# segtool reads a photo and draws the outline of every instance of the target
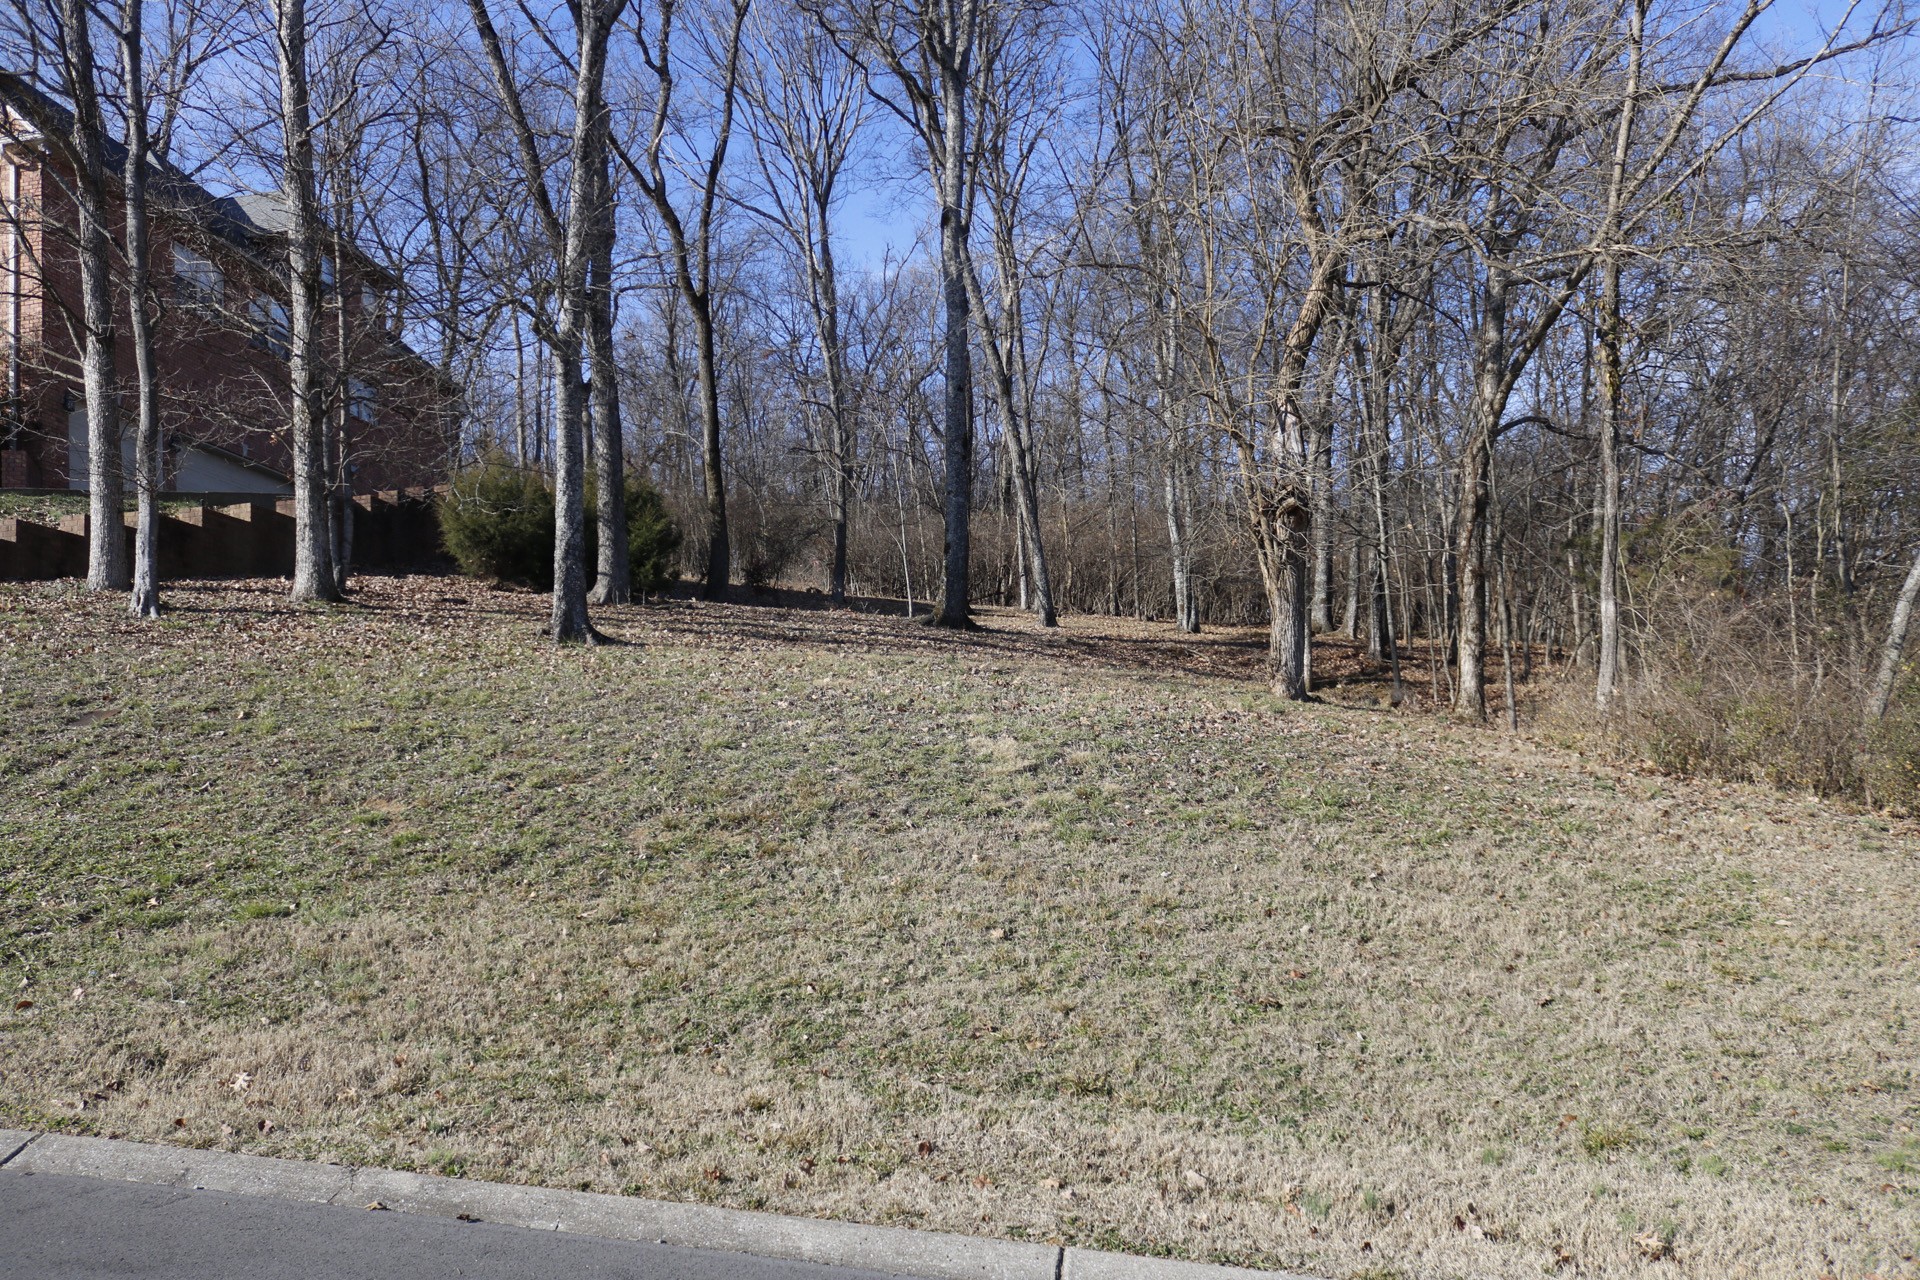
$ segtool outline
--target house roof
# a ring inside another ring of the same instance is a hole
[[[236,248],[254,255],[279,248],[276,243],[291,230],[292,221],[284,196],[270,192],[240,192],[230,196],[216,195],[170,163],[157,159],[150,161],[148,196],[157,211],[196,223]],[[20,73],[0,69],[0,103],[11,109],[8,114],[32,127],[28,134],[10,121],[0,124],[0,141],[15,141],[43,150],[67,152],[74,119],[72,111]],[[123,141],[109,134],[105,140],[105,161],[112,181],[119,182],[125,168],[127,150]],[[398,282],[392,273],[354,246],[351,253],[361,269],[389,286]],[[62,155],[70,164],[75,157]]]

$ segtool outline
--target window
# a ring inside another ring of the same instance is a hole
[[[357,421],[368,423],[374,422],[376,417],[376,401],[373,386],[359,379],[349,379],[347,387],[347,408],[349,417]]]
[[[290,327],[289,314],[285,304],[276,299],[261,295],[255,297],[249,305],[249,318],[255,329],[254,342],[285,360],[290,355]]]
[[[370,318],[376,318],[380,307],[380,296],[374,285],[370,282],[362,284],[361,301],[362,312]]]
[[[178,297],[188,305],[218,306],[223,299],[224,277],[220,269],[208,258],[184,246],[175,244],[172,251],[174,273]]]
[[[323,255],[320,261],[319,268],[320,281],[324,289],[331,287],[336,284],[336,270],[334,261],[332,257]]]

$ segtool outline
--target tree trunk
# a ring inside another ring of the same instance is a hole
[[[1621,477],[1619,467],[1619,433],[1623,394],[1621,264],[1615,240],[1620,236],[1627,166],[1635,121],[1643,51],[1644,23],[1650,0],[1636,0],[1629,14],[1629,53],[1624,99],[1616,126],[1605,208],[1602,244],[1602,312],[1599,331],[1603,401],[1600,428],[1601,491],[1600,496],[1601,554],[1598,584],[1599,651],[1597,657],[1596,703],[1603,712],[1610,706],[1618,679],[1621,650],[1618,590]]]
[[[620,414],[614,341],[614,301],[612,281],[615,211],[611,178],[606,159],[601,161],[594,198],[595,242],[589,267],[588,290],[588,347],[591,372],[589,404],[597,496],[597,576],[589,602],[593,604],[628,604],[632,599],[625,491],[624,435]]]
[[[697,354],[697,372],[702,408],[702,463],[706,508],[707,560],[702,595],[707,600],[723,600],[729,592],[731,573],[731,555],[725,479],[721,451],[721,413],[717,375],[717,353],[710,295],[688,299],[694,323]]]
[[[1019,354],[1021,314],[1011,287],[1003,294],[1002,325],[1006,333],[996,336],[965,240],[959,244],[967,263],[965,271],[971,309],[976,311],[982,333],[981,347],[987,356],[1009,455],[1009,470],[1018,528],[1016,543],[1022,556],[1023,580],[1029,571],[1035,609],[1044,628],[1058,626],[1041,529],[1033,461],[1027,444],[1020,396],[1026,381]],[[1012,269],[1012,253],[1002,254],[1001,268],[1004,274]]]
[[[337,274],[333,309],[334,366],[333,375],[333,425],[328,463],[328,526],[331,566],[335,588],[343,597],[348,590],[353,547],[354,509],[351,474],[352,339],[344,296],[344,283]],[[336,209],[331,232],[333,260],[338,265],[347,262],[346,239],[342,229],[350,224],[351,208],[343,197]]]
[[[1269,678],[1274,693],[1285,700],[1301,701],[1310,695],[1308,590],[1310,542],[1310,521],[1304,513],[1297,513],[1284,520],[1268,556],[1271,566],[1267,574],[1270,617]]]
[[[1475,388],[1468,436],[1461,457],[1453,545],[1453,580],[1457,585],[1455,636],[1458,679],[1454,692],[1455,713],[1472,720],[1485,719],[1485,686],[1483,663],[1486,594],[1483,557],[1486,542],[1485,527],[1491,481],[1492,451],[1510,389],[1506,331],[1508,283],[1503,267],[1489,265],[1482,292],[1481,313],[1474,335]]]
[[[1340,635],[1349,640],[1357,640],[1359,633],[1361,610],[1361,567],[1364,554],[1361,540],[1356,533],[1346,543],[1346,593]]]
[[[143,59],[143,0],[123,0],[120,39],[127,112],[126,160],[124,173],[125,231],[130,325],[137,375],[136,491],[138,511],[129,609],[135,617],[150,618],[160,615],[157,563],[158,494],[163,484],[157,389],[149,295],[150,265],[147,200],[149,145]]]
[[[1310,431],[1312,500],[1312,564],[1311,629],[1315,634],[1333,631],[1331,601],[1334,555],[1334,523],[1332,519],[1332,431],[1323,420]]]
[[[1198,634],[1201,629],[1193,577],[1189,540],[1191,516],[1183,465],[1183,444],[1170,436],[1164,468],[1164,496],[1169,538],[1174,613],[1177,630],[1185,634]]]
[[[596,637],[587,612],[585,537],[583,430],[584,408],[580,341],[577,329],[569,335],[565,321],[553,352],[556,414],[552,457],[555,489],[554,580],[548,632],[556,643],[592,642]]]
[[[945,312],[944,497],[945,548],[944,553],[945,579],[936,624],[959,628],[971,625],[970,594],[970,535],[974,446],[971,353],[971,323],[967,281],[972,268],[967,247],[968,223],[964,178],[965,152],[969,140],[965,127],[963,88],[949,75],[945,88],[948,155],[943,158],[940,220],[941,268]]]
[[[94,591],[119,590],[130,587],[122,510],[124,494],[122,445],[115,354],[117,328],[113,300],[113,247],[107,224],[106,132],[100,106],[96,65],[91,41],[90,8],[81,0],[60,0],[60,18],[66,58],[65,73],[73,104],[72,140],[78,155],[76,193],[83,326],[82,374],[88,441],[89,538],[87,588]]]
[[[1602,398],[1599,435],[1600,473],[1600,525],[1601,539],[1597,597],[1598,633],[1596,701],[1601,711],[1609,708],[1617,685],[1620,648],[1618,586],[1621,480],[1619,461],[1619,424],[1622,402],[1620,267],[1611,254],[1603,267],[1603,309],[1600,339]]]
[[[281,193],[288,213],[289,320],[288,369],[295,514],[294,567],[291,596],[295,601],[331,601],[340,598],[332,565],[327,515],[328,477],[325,419],[316,411],[316,322],[320,290],[314,147],[307,52],[307,13],[305,0],[275,0],[283,144]]]
[[[1905,648],[1916,598],[1920,596],[1920,552],[1917,552],[1897,599],[1882,653],[1880,665],[1867,699],[1866,718],[1869,726],[1883,718],[1887,712]]]
[[[827,221],[822,215],[819,242],[812,255],[816,326],[826,370],[829,419],[829,490],[832,550],[829,571],[829,597],[835,605],[845,603],[848,587],[848,539],[854,480],[855,447],[852,408],[848,401],[845,356],[840,333],[837,273]]]

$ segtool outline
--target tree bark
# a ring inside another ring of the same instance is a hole
[[[317,317],[320,294],[319,225],[315,187],[315,158],[307,48],[307,0],[275,0],[281,123],[283,137],[281,191],[288,217],[287,246],[289,301],[288,379],[295,515],[293,601],[333,601],[341,598],[333,569],[327,516],[328,476],[325,418],[317,411]]]
[[[1484,636],[1486,611],[1484,563],[1485,525],[1490,493],[1493,445],[1510,391],[1507,331],[1508,280],[1503,267],[1490,263],[1481,292],[1481,312],[1474,334],[1475,385],[1468,436],[1462,450],[1451,554],[1458,601],[1454,630],[1458,677],[1454,693],[1455,713],[1472,720],[1485,719]]]
[[[1324,634],[1333,630],[1331,599],[1334,557],[1334,535],[1332,481],[1333,434],[1329,425],[1322,419],[1310,429],[1312,501],[1312,549],[1311,628],[1314,633]]]
[[[615,242],[615,204],[609,165],[603,156],[593,203],[595,242],[589,267],[588,348],[591,372],[589,412],[592,432],[597,500],[597,578],[588,602],[595,604],[628,604],[632,597],[625,490],[624,432],[620,414],[614,335],[613,251]]]
[[[1621,645],[1618,594],[1621,485],[1619,441],[1623,394],[1621,264],[1616,240],[1620,237],[1627,168],[1640,84],[1644,23],[1649,0],[1635,0],[1629,14],[1629,55],[1625,93],[1615,134],[1601,239],[1602,309],[1599,326],[1602,396],[1599,449],[1601,468],[1600,512],[1601,548],[1598,582],[1599,651],[1597,657],[1596,703],[1603,712],[1610,706],[1618,682]]]
[[[688,298],[695,329],[697,377],[700,391],[702,418],[702,464],[708,544],[703,597],[710,600],[725,599],[730,587],[731,555],[725,478],[721,451],[722,439],[716,344],[710,297],[703,292],[698,298]]]
[[[1184,443],[1169,436],[1163,470],[1164,498],[1169,537],[1171,578],[1176,629],[1185,634],[1199,634],[1201,626],[1193,577],[1190,541],[1191,511],[1184,470]]]
[[[596,196],[604,171],[609,123],[603,92],[610,32],[627,0],[588,0],[575,9],[578,42],[573,91],[573,118],[567,154],[569,160],[564,219],[554,205],[539,144],[484,0],[468,0],[468,7],[511,127],[525,186],[556,263],[558,312],[543,336],[553,356],[556,416],[552,457],[555,491],[554,583],[547,632],[555,644],[599,641],[587,611],[587,573],[585,561],[582,350],[589,326],[589,262],[599,231]]]
[[[964,86],[949,77],[943,85],[949,154],[942,159],[940,194],[940,266],[945,314],[944,349],[945,375],[943,429],[944,465],[945,582],[935,622],[943,627],[971,626],[970,591],[971,516],[974,449],[970,308],[968,283],[971,267],[968,245],[965,172],[966,131]]]
[[[1274,693],[1285,700],[1302,701],[1310,696],[1308,591],[1310,540],[1310,523],[1306,514],[1298,512],[1281,518],[1276,527],[1279,537],[1272,542],[1267,557],[1269,564],[1267,575],[1270,619],[1269,680]]]
[[[839,321],[839,300],[836,268],[826,219],[823,213],[819,241],[814,257],[815,309],[816,325],[826,369],[830,440],[830,512],[832,547],[829,574],[829,597],[835,605],[845,603],[848,587],[848,546],[854,479],[855,447],[852,407],[848,402],[847,377]]]
[[[73,104],[72,142],[75,152],[78,243],[83,325],[82,376],[88,444],[89,531],[87,589],[94,591],[127,589],[130,585],[123,520],[124,485],[120,411],[117,398],[116,341],[117,329],[113,295],[113,248],[107,221],[106,129],[102,116],[88,5],[82,0],[60,0],[59,15],[65,47],[65,75]]]
[[[1920,597],[1920,552],[1917,552],[1896,601],[1887,637],[1882,650],[1881,661],[1867,700],[1866,717],[1869,726],[1883,718],[1887,713],[1909,633],[1916,597]]]
[[[136,366],[137,386],[136,486],[137,520],[129,610],[135,617],[150,618],[160,615],[157,563],[158,493],[163,484],[157,384],[150,303],[150,254],[147,201],[149,142],[143,59],[143,0],[123,0],[120,33],[121,53],[127,113],[127,127],[124,187],[130,330]]]

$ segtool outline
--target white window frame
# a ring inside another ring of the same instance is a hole
[[[185,245],[176,243],[172,247],[172,265],[178,292],[182,299],[190,304],[217,306],[224,300],[225,275],[213,260]]]
[[[351,420],[372,424],[377,420],[377,402],[375,388],[370,384],[358,378],[349,378],[346,386],[347,414]]]
[[[268,295],[255,295],[249,306],[249,318],[256,330],[256,342],[283,359],[289,358],[291,341],[290,314],[285,303]]]

